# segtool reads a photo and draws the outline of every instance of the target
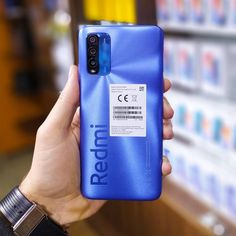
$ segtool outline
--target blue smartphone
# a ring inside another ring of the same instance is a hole
[[[158,26],[83,26],[79,32],[79,57],[81,117],[81,140],[80,144],[81,158],[81,191],[84,196],[91,199],[136,200],[154,200],[160,196],[162,187],[162,174],[161,170],[162,160],[163,114],[163,32]]]

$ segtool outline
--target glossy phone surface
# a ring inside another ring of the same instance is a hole
[[[153,26],[83,26],[79,33],[79,59],[81,111],[81,141],[80,145],[81,155],[81,189],[83,196],[93,199],[152,200],[157,198],[161,195],[162,183],[162,175],[161,171],[162,159],[163,107],[163,32],[159,27]]]

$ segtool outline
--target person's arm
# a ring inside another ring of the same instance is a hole
[[[38,129],[32,164],[29,172],[19,187],[20,192],[31,202],[34,202],[44,209],[49,218],[56,222],[58,226],[66,226],[72,223],[89,217],[99,210],[105,202],[100,200],[92,200],[84,198],[80,191],[80,153],[79,149],[80,137],[80,131],[79,98],[78,66],[72,66],[70,70],[68,81],[58,100],[45,121]],[[173,110],[166,99],[164,99],[164,115],[163,126],[164,124],[163,135],[164,139],[171,139],[173,135],[172,125],[170,120],[173,116]],[[167,158],[163,158],[163,162],[162,171],[164,176],[170,174],[171,170],[171,166]],[[165,79],[165,92],[169,90],[171,85],[169,81]]]
[[[50,218],[50,217],[47,213],[41,206],[34,202],[32,202],[20,191],[19,187],[16,187],[11,191],[1,200],[0,205],[0,213],[1,211],[0,219],[2,223],[3,228],[5,224],[5,230],[9,231],[9,227],[13,229],[14,234],[18,236],[29,236],[27,235],[36,236],[49,236],[47,235],[54,236],[68,236],[67,232],[60,226]]]

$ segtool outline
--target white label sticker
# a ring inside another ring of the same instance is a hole
[[[146,137],[146,97],[147,89],[146,84],[111,84],[110,87],[110,136],[115,136],[136,137]]]

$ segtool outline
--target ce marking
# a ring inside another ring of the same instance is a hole
[[[121,93],[118,97],[118,101],[121,102],[126,101],[124,102],[128,102],[128,94],[123,96]]]

